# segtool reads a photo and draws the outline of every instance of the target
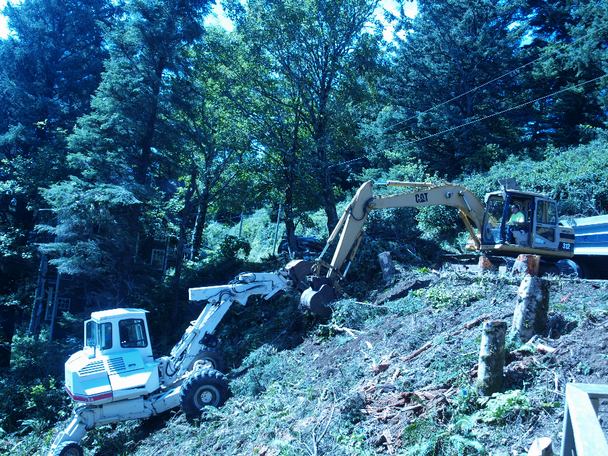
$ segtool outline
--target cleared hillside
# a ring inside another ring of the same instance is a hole
[[[504,455],[525,454],[536,437],[551,437],[558,454],[561,438],[565,386],[567,382],[606,383],[608,368],[608,284],[557,277],[546,277],[550,287],[550,324],[540,342],[556,349],[550,353],[509,343],[503,393],[492,398],[479,397],[474,387],[483,319],[504,319],[510,327],[521,278],[495,275],[480,276],[423,271],[402,273],[393,284],[368,296],[364,302],[348,298],[337,303],[331,321],[321,321],[309,316],[299,317],[293,297],[285,296],[272,303],[260,302],[232,311],[221,330],[220,339],[233,369],[229,375],[233,396],[222,409],[208,409],[200,420],[188,422],[179,410],[144,422],[129,422],[91,432],[84,442],[91,454],[164,455],[195,454],[239,455],[370,454],[436,455],[479,454]],[[406,296],[389,299],[392,290],[416,284],[425,286],[409,292]]]

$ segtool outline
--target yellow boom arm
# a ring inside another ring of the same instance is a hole
[[[327,241],[325,248],[313,266],[313,273],[317,280],[310,289],[305,291],[302,296],[302,305],[318,313],[320,304],[315,305],[315,295],[325,285],[322,291],[324,303],[331,301],[334,292],[326,287],[336,288],[338,280],[344,277],[361,241],[362,229],[371,210],[405,207],[435,206],[439,205],[456,207],[475,243],[479,248],[479,242],[472,224],[480,231],[485,209],[484,204],[466,187],[450,183],[441,184],[412,182],[389,181],[383,183],[368,181],[361,186],[348,206]],[[373,185],[384,185],[394,187],[403,187],[414,188],[414,191],[378,196],[373,195]],[[321,259],[339,235],[339,241],[330,264]],[[349,264],[342,273],[341,268],[348,258]]]

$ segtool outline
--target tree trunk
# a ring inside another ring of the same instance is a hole
[[[530,275],[526,275],[522,282],[518,291],[518,301],[515,309],[511,334],[516,339],[524,343],[528,341],[534,334],[538,334],[544,332],[546,328],[548,320],[549,294],[548,283],[540,278]]]
[[[44,308],[43,303],[47,276],[48,264],[47,257],[43,253],[39,269],[37,286],[35,294],[35,299],[32,311],[29,328],[29,335],[33,336],[35,341],[38,341],[40,332],[41,316]]]
[[[287,184],[285,194],[285,205],[284,209],[285,217],[286,235],[291,252],[296,251],[298,247],[296,242],[295,233],[295,225],[293,209],[294,201],[294,184],[296,181],[296,171],[297,162],[296,158],[299,147],[298,137],[299,133],[299,115],[296,113],[294,121],[294,128],[292,146],[290,151],[283,156],[283,164],[286,171],[285,180]]]
[[[195,260],[199,259],[202,246],[202,240],[209,204],[209,196],[206,191],[199,199],[196,221],[192,237],[192,249],[191,260]]]
[[[505,337],[507,324],[503,321],[485,321],[483,328],[479,361],[477,385],[481,395],[488,396],[500,391],[503,385],[504,378],[503,373],[505,362]]]
[[[328,232],[331,233],[339,221],[336,206],[335,197],[331,180],[332,175],[328,155],[328,144],[327,131],[329,120],[327,114],[327,102],[331,88],[331,81],[326,81],[323,88],[318,95],[319,103],[318,115],[314,121],[313,126],[318,159],[321,172],[320,179],[323,205],[327,218],[327,224]]]
[[[335,197],[331,183],[331,175],[326,165],[325,178],[323,181],[323,200],[325,213],[327,217],[327,224],[328,232],[332,233],[337,224],[339,219],[336,208]]]
[[[185,243],[187,226],[187,221],[192,209],[192,198],[195,192],[196,180],[196,171],[192,171],[191,182],[184,198],[184,205],[180,219],[179,236],[176,257],[176,261],[174,281],[174,299],[172,317],[172,321],[177,321],[179,309],[179,305],[181,282],[181,273],[183,264]]]

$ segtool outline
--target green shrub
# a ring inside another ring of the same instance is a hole
[[[527,396],[520,390],[515,390],[504,393],[494,393],[490,399],[486,401],[485,397],[478,400],[486,404],[481,416],[482,421],[490,423],[501,423],[509,422],[518,416],[525,415],[530,412],[533,408]]]
[[[220,253],[223,258],[229,258],[242,257],[246,259],[249,255],[251,250],[251,246],[247,241],[243,240],[231,235],[227,235],[223,240],[220,245],[219,249]]]
[[[344,327],[356,330],[362,330],[367,323],[379,315],[386,313],[386,309],[380,307],[376,307],[359,303],[353,299],[345,299],[333,303],[333,312],[328,327]]]
[[[482,287],[477,284],[473,284],[468,288],[460,287],[455,288],[450,282],[440,282],[437,284],[427,288],[414,291],[414,295],[424,298],[435,310],[443,310],[455,307],[463,307],[468,305],[472,302],[479,300],[485,297],[485,292]]]
[[[64,363],[69,353],[76,351],[77,343],[74,339],[66,339],[63,343],[55,342],[49,345],[48,338],[48,333],[43,331],[37,342],[33,337],[17,332],[13,338],[10,370],[0,377],[0,427],[7,432],[14,432],[18,430],[25,433],[38,430],[31,425],[36,421],[45,424],[52,424],[59,419],[63,418],[68,412],[69,399],[63,389],[63,382],[55,379],[63,379],[64,371]]]
[[[486,173],[463,176],[462,182],[481,198],[488,191],[499,190],[498,180],[513,176],[523,190],[544,193],[558,201],[561,216],[588,216],[597,215],[608,210],[608,140],[598,139],[587,144],[560,150],[550,147],[546,149],[541,160],[536,160],[512,156],[503,162],[497,163]]]

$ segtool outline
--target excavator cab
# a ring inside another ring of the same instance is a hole
[[[91,319],[85,322],[84,348],[70,357],[65,365],[65,384],[68,394],[77,402],[101,404],[141,395],[156,390],[159,386],[159,377],[157,364],[154,360],[144,311],[140,309],[113,309],[91,313]]]
[[[520,192],[503,194],[495,192],[488,195],[486,199],[486,211],[484,217],[482,228],[482,244],[489,245],[510,244],[528,247],[531,246],[531,220],[534,220],[533,214],[535,210],[533,197]]]
[[[485,199],[486,209],[482,225],[481,242],[486,251],[492,250],[491,245],[497,250],[512,250],[520,253],[530,249],[530,253],[537,249],[556,251],[568,250],[568,248],[560,246],[560,236],[565,236],[564,229],[560,229],[556,201],[548,198],[542,194],[511,189],[505,189],[487,194]]]

